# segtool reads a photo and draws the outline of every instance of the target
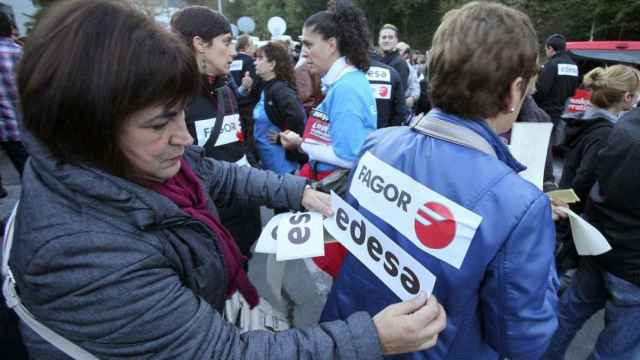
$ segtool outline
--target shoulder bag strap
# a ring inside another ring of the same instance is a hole
[[[460,145],[480,151],[497,159],[495,151],[491,145],[481,136],[470,129],[452,123],[427,116],[417,120],[410,126],[416,131],[424,135]]]
[[[23,321],[34,331],[41,337],[67,355],[74,359],[81,360],[97,360],[99,359],[82,348],[61,336],[37,320],[23,304],[16,290],[16,286],[15,279],[8,264],[13,240],[15,216],[19,204],[16,204],[8,221],[5,228],[2,256],[2,265],[1,269],[3,279],[2,290],[7,306],[14,311],[19,317]]]
[[[206,149],[210,149],[214,148],[217,141],[221,132],[222,126],[224,121],[225,113],[224,96],[225,88],[224,86],[215,90],[217,98],[216,120],[210,136],[202,148]]]

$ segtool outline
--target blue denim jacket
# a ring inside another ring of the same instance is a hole
[[[554,230],[548,197],[533,185],[522,179],[516,172],[524,169],[484,121],[467,120],[445,114],[435,109],[429,115],[467,127],[479,134],[495,148],[497,159],[477,150],[422,135],[407,127],[388,128],[373,133],[364,144],[362,153],[367,151],[421,183],[483,217],[460,269],[454,267],[422,251],[379,218],[359,205],[357,200],[349,195],[348,201],[399,245],[437,277],[433,292],[446,310],[448,319],[447,327],[440,335],[436,346],[420,353],[408,354],[392,357],[400,359],[496,359],[500,356],[516,359],[537,359],[543,354],[556,328],[557,282],[554,259]],[[323,321],[344,318],[362,309],[374,314],[388,305],[400,301],[397,296],[350,254],[335,281],[322,317]]]

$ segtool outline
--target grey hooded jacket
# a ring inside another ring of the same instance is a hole
[[[20,206],[17,213],[14,246],[10,261],[23,302],[35,317],[53,330],[102,359],[375,359],[383,357],[376,329],[369,315],[361,312],[353,315],[346,321],[336,321],[305,329],[296,329],[274,334],[262,330],[241,334],[221,317],[227,280],[223,261],[212,232],[204,225],[188,216],[167,198],[144,187],[93,168],[79,165],[58,165],[45,148],[27,133],[25,141],[32,156],[25,169]],[[257,206],[264,204],[277,208],[299,208],[305,180],[291,176],[279,177],[273,173],[204,158],[198,148],[190,148],[185,155],[216,205],[241,204]],[[21,331],[31,357],[37,359],[64,359],[68,358],[22,323]],[[214,202],[210,201],[211,210],[215,212]]]

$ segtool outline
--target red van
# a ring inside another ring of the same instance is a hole
[[[623,64],[633,66],[640,69],[640,41],[580,41],[576,42],[567,42],[566,45],[567,50],[578,66],[580,78],[594,68],[600,66],[605,66],[617,64]],[[571,118],[573,114],[586,110],[590,105],[590,99],[591,93],[587,90],[578,88],[575,93],[567,102],[563,116]]]

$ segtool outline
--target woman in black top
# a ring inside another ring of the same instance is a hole
[[[265,83],[260,99],[253,112],[254,124],[254,137],[256,141],[256,146],[263,168],[268,169],[280,174],[294,172],[298,169],[299,163],[304,163],[305,157],[297,150],[285,150],[277,141],[277,134],[286,130],[290,130],[300,134],[304,131],[305,112],[296,92],[295,76],[288,51],[283,45],[275,42],[270,42],[256,50],[256,73]]]

